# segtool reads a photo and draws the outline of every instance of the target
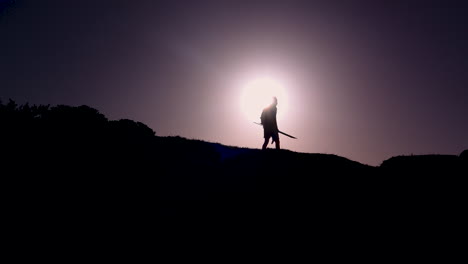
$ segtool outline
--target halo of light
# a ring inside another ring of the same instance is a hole
[[[286,90],[280,82],[270,78],[259,78],[251,81],[245,84],[242,91],[241,102],[241,108],[243,113],[249,120],[258,122],[260,118],[261,113],[264,108],[268,106],[272,103],[272,98],[277,96],[278,102],[278,114],[277,118],[280,119],[284,116],[287,111],[288,107],[288,99],[287,95]]]

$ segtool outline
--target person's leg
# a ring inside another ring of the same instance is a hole
[[[262,147],[262,150],[265,150],[267,146],[269,141],[269,137],[266,137],[264,143]]]
[[[280,147],[280,142],[278,133],[274,133],[272,137],[272,139],[275,143],[276,150],[277,148],[279,151]]]

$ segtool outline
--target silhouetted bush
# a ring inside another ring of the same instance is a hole
[[[464,150],[460,155],[460,158],[465,162],[467,162],[468,160],[468,150]]]

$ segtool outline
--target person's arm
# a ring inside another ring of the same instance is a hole
[[[259,122],[263,125],[264,125],[263,121],[264,121],[265,110],[263,110],[261,114],[260,119],[261,122]]]
[[[279,131],[277,123],[277,109],[275,109],[274,112],[274,126],[277,132],[278,131]]]

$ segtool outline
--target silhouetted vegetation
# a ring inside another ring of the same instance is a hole
[[[465,162],[467,162],[468,160],[468,150],[464,150],[460,155],[460,158]]]
[[[106,219],[135,217],[147,222],[159,219],[183,219],[187,217],[244,218],[302,218],[312,214],[321,221],[335,223],[343,218],[360,219],[364,217],[395,217],[391,214],[403,213],[410,218],[416,212],[437,208],[447,210],[459,204],[460,186],[456,183],[467,175],[467,150],[459,156],[452,155],[400,156],[384,161],[380,167],[367,166],[335,155],[297,153],[286,150],[257,150],[232,147],[178,137],[158,137],[154,131],[143,123],[125,119],[115,121],[109,120],[95,109],[85,106],[18,105],[12,100],[5,104],[0,103],[0,125],[2,176],[11,192],[15,206],[35,214],[67,215],[80,218],[92,216]]]

